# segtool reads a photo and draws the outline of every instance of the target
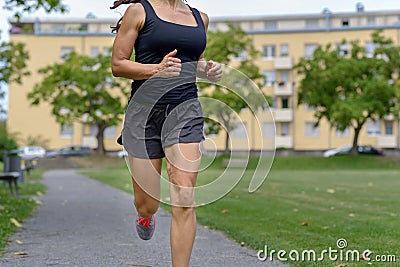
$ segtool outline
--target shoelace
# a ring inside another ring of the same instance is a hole
[[[138,219],[138,223],[144,227],[146,228],[150,228],[151,224],[152,218],[145,218],[141,217]]]

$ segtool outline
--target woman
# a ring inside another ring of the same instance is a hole
[[[114,2],[112,9],[124,4],[138,3],[129,6],[125,14],[114,29],[117,33],[113,47],[112,60],[112,69],[114,76],[133,79],[131,100],[126,111],[123,133],[123,144],[128,153],[134,192],[134,203],[137,210],[136,227],[138,234],[145,241],[152,237],[155,227],[155,214],[159,206],[161,165],[163,156],[167,157],[167,170],[170,181],[170,196],[172,207],[172,217],[170,238],[173,267],[188,266],[196,232],[196,218],[194,208],[194,188],[196,183],[198,166],[201,157],[199,145],[203,138],[203,126],[204,120],[197,96],[197,88],[195,82],[196,74],[213,82],[219,81],[222,75],[221,66],[211,61],[207,63],[202,56],[206,45],[206,32],[209,20],[207,15],[187,5],[180,0],[149,0],[135,1],[123,0]],[[135,62],[129,60],[135,49]]]

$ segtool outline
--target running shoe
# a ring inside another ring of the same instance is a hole
[[[144,218],[137,214],[136,223],[136,229],[138,234],[141,239],[146,240],[150,240],[152,237],[155,230],[155,218],[154,214],[151,218]]]

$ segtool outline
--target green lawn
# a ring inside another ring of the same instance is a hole
[[[277,157],[267,180],[257,192],[250,194],[247,190],[252,170],[247,171],[244,178],[228,195],[214,203],[197,209],[197,215],[199,223],[225,232],[228,236],[257,250],[263,249],[266,244],[269,249],[291,251],[315,250],[318,254],[325,249],[338,249],[336,243],[339,238],[347,239],[348,247],[342,251],[357,250],[361,252],[367,249],[373,251],[371,259],[378,255],[397,255],[397,263],[378,263],[335,261],[330,261],[326,255],[324,262],[292,262],[293,266],[333,266],[341,264],[348,266],[400,266],[400,158],[343,156],[332,158],[306,157]],[[117,187],[128,192],[132,192],[130,179],[126,166],[122,166],[85,173],[94,178]],[[217,159],[211,167],[199,174],[199,181],[211,180],[222,172],[221,159]],[[249,166],[251,170],[256,164],[253,158]],[[238,173],[232,172],[232,177]]]
[[[34,211],[38,204],[31,198],[29,196],[45,193],[46,188],[40,182],[43,172],[40,170],[33,170],[29,176],[25,175],[25,183],[19,185],[19,191],[20,195],[18,198],[10,196],[8,186],[3,186],[1,181],[0,188],[0,252],[7,244],[9,236],[15,232],[17,227],[10,221],[13,219],[22,224],[25,219],[33,215]],[[2,171],[3,167],[0,163],[0,171]]]

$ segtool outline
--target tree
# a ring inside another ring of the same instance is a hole
[[[20,84],[22,83],[22,77],[26,76],[30,74],[27,70],[26,60],[29,59],[29,54],[25,49],[25,45],[20,43],[16,44],[12,42],[8,43],[0,43],[0,87],[4,84],[8,83],[13,82]],[[0,89],[0,99],[4,98],[4,92]],[[4,108],[0,104],[0,114],[5,112]]]
[[[68,9],[66,5],[62,3],[62,0],[26,0],[5,0],[4,8],[8,10],[13,11],[15,15],[19,18],[24,12],[30,13],[34,12],[38,10],[43,9],[47,13],[56,12],[63,13],[67,12]]]
[[[358,41],[352,41],[347,55],[330,44],[318,47],[311,58],[301,58],[296,67],[299,74],[303,76],[299,86],[298,99],[299,104],[306,104],[316,109],[315,115],[318,125],[322,119],[326,119],[332,127],[342,131],[349,127],[354,130],[354,135],[352,147],[352,153],[357,153],[358,138],[362,128],[368,120],[376,120],[393,112],[399,106],[396,99],[399,95],[393,82],[390,78],[395,68],[388,69],[387,65],[392,63],[388,57],[384,57],[379,51],[383,49],[396,49],[388,48],[383,37],[375,32],[374,42],[378,48],[373,56],[367,54],[365,48],[361,46]],[[346,39],[341,44],[347,44]]]
[[[223,68],[224,72],[223,79],[216,85],[198,83],[202,91],[202,96],[220,101],[227,106],[219,105],[218,103],[203,105],[203,111],[206,118],[205,129],[207,134],[218,133],[225,127],[226,132],[225,145],[225,153],[229,153],[229,133],[234,129],[237,124],[237,120],[234,111],[239,114],[241,110],[249,107],[256,108],[263,106],[266,101],[266,96],[259,89],[262,85],[264,78],[258,67],[253,62],[260,54],[254,47],[251,39],[242,29],[231,24],[228,24],[228,31],[210,31],[208,34],[208,42],[205,57],[228,66],[235,58],[241,57],[239,65],[236,69],[225,67]],[[209,118],[214,117],[222,123],[222,126]]]
[[[1,42],[0,38],[0,100],[3,98],[5,93],[2,89],[2,85],[14,82],[21,84],[23,75],[24,76],[30,75],[26,68],[26,62],[29,58],[29,54],[25,51],[25,45],[21,43],[5,42]],[[43,9],[48,13],[53,12],[58,12],[63,13],[67,11],[67,6],[62,3],[62,0],[42,0],[34,1],[30,0],[26,1],[22,0],[6,0],[3,8],[14,12],[14,14],[18,19],[25,12],[31,13],[38,10]],[[0,115],[6,111],[4,109],[0,104]]]
[[[33,105],[38,105],[44,102],[49,103],[52,109],[52,113],[55,117],[57,122],[63,125],[69,125],[75,122],[83,122],[87,124],[96,125],[98,131],[96,136],[98,143],[97,153],[104,154],[105,150],[103,141],[104,137],[104,132],[107,127],[116,125],[122,120],[121,116],[124,112],[124,106],[121,105],[122,101],[121,97],[127,98],[128,93],[127,86],[122,86],[121,81],[114,78],[111,73],[110,69],[111,63],[111,56],[99,54],[95,57],[82,56],[73,52],[63,57],[64,62],[51,65],[39,70],[39,73],[44,75],[44,79],[40,84],[36,84],[33,91],[27,95]],[[117,88],[123,93],[116,92]]]

